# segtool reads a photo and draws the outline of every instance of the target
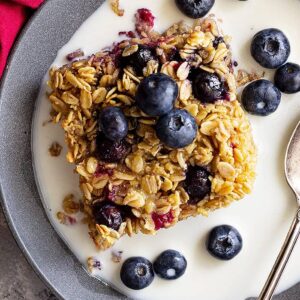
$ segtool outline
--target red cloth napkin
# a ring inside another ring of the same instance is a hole
[[[0,79],[5,67],[8,55],[17,35],[25,21],[29,17],[30,13],[29,8],[34,9],[38,7],[44,0],[0,0]]]

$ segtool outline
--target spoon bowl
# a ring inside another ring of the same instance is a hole
[[[296,127],[289,142],[286,153],[285,158],[285,173],[288,183],[296,195],[297,197],[298,205],[300,205],[300,150],[300,122],[299,122]]]
[[[275,263],[263,288],[258,300],[270,300],[272,297],[291,254],[294,247],[298,239],[300,232],[300,121],[294,130],[287,147],[285,158],[285,174],[287,181],[289,185],[296,195],[296,199],[298,203],[298,208],[296,214],[286,238],[278,256]]]

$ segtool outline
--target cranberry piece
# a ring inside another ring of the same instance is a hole
[[[142,32],[147,32],[151,31],[154,26],[154,22],[155,18],[151,11],[149,9],[141,8],[143,9],[138,9],[138,10],[135,16],[136,18],[136,28],[137,32],[141,33]]]
[[[96,150],[98,155],[101,160],[110,163],[114,163],[122,161],[129,154],[130,150],[130,145],[124,140],[116,141],[112,141],[108,139],[101,133],[99,133],[97,139],[97,146]]]
[[[120,226],[123,221],[122,214],[120,207],[113,203],[108,201],[103,201],[105,202],[98,202],[94,204],[92,209],[93,215],[97,224],[104,225],[115,230],[118,230]]]
[[[165,227],[165,224],[170,224],[174,219],[173,212],[171,209],[168,213],[164,214],[161,215],[154,212],[153,214],[152,212],[152,218],[154,222],[155,226],[155,230],[158,230]]]
[[[184,183],[184,187],[186,191],[190,197],[190,199],[189,203],[192,204],[196,204],[205,198],[211,191],[211,182],[209,178],[210,174],[205,168],[198,166],[190,166],[186,174],[186,179]]]
[[[113,169],[109,168],[107,168],[103,165],[99,164],[97,167],[97,168],[94,174],[95,177],[101,177],[106,175],[111,176],[113,175],[114,171]]]

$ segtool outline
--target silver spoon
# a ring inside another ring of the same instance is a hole
[[[285,173],[288,183],[294,192],[297,200],[298,205],[298,209],[295,217],[282,247],[274,265],[264,286],[257,300],[268,300],[272,298],[274,291],[285,268],[290,256],[299,236],[300,232],[300,121],[296,127],[292,135],[287,148],[285,158]]]

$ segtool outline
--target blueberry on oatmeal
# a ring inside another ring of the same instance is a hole
[[[262,66],[266,68],[275,69],[277,68],[286,62],[290,54],[291,49],[290,48],[290,44],[288,39],[282,31],[274,28],[269,28],[271,29],[266,29],[259,32],[255,35],[252,41],[251,46],[251,53],[254,59]]]
[[[225,93],[224,85],[220,79],[218,75],[214,74],[204,71],[200,71],[195,77],[193,83],[193,90],[195,97],[203,103],[213,103],[218,100],[223,98]]]
[[[159,118],[156,127],[156,133],[159,139],[167,146],[173,148],[182,148],[187,146],[192,143],[195,138],[197,134],[197,125],[195,119],[185,110],[175,109],[167,114]]]
[[[120,226],[123,221],[122,216],[121,208],[112,202],[108,201],[104,201],[102,202],[97,202],[92,206],[93,215],[97,224],[102,225],[106,225],[106,226],[115,230],[118,230]]]
[[[233,258],[241,251],[243,243],[242,238],[239,232],[233,227],[229,225],[221,225],[213,228],[209,234],[207,242],[207,249],[211,255],[219,259],[224,260],[229,260]]]
[[[186,15],[191,18],[197,19],[202,17],[206,15],[210,10],[213,6],[215,2],[215,0],[176,0],[176,3],[179,9]]]
[[[286,63],[286,64],[282,66],[276,71],[274,81],[275,81],[275,85],[280,91],[284,93],[291,94],[296,93],[300,91],[300,67],[298,64],[290,63]]]
[[[266,116],[276,111],[280,103],[281,99],[281,94],[279,90],[274,86],[272,82],[264,79],[260,79],[251,83],[245,87],[242,93],[241,100],[244,107],[246,111],[252,114],[262,116]]]
[[[106,107],[100,112],[99,119],[99,126],[102,131],[106,137],[107,138],[113,141],[119,141],[126,137],[126,136],[128,132],[128,123],[122,111],[123,110],[118,107]]]
[[[145,113],[150,116],[161,116],[166,114],[172,110],[174,106],[175,101],[178,96],[178,87],[176,82],[170,77],[164,74],[160,73],[156,73],[149,76],[143,79],[140,84],[137,91],[136,96],[136,105]]]
[[[126,155],[127,156],[130,151],[130,146],[124,139],[119,141],[114,142],[107,138],[104,134],[100,132],[97,137],[96,146],[96,151],[97,155],[102,161],[110,163],[119,162],[125,159]]]
[[[212,175],[203,167],[199,166],[190,166],[186,174],[186,178],[183,184],[184,187],[190,198],[189,203],[192,204],[196,204],[205,198],[211,191],[211,181],[209,177]]]
[[[125,286],[131,289],[138,290],[144,289],[149,286],[152,282],[154,278],[154,274],[153,267],[151,262],[145,258],[141,257],[131,257],[124,262],[121,269],[120,274],[121,279]]]
[[[167,280],[172,280],[177,279],[183,275],[185,273],[187,265],[187,262],[185,258],[180,252],[173,250],[167,250],[163,252],[156,258],[156,259],[153,264],[153,267],[156,274],[160,277]]]
[[[135,46],[137,47],[137,51],[136,51],[132,54],[128,56],[122,56],[121,63],[122,65],[127,66],[127,65],[131,66],[135,70],[138,75],[142,75],[143,74],[143,70],[147,65],[149,61],[153,60],[157,61],[157,57],[156,57],[154,48],[149,46],[140,44],[140,45]]]

